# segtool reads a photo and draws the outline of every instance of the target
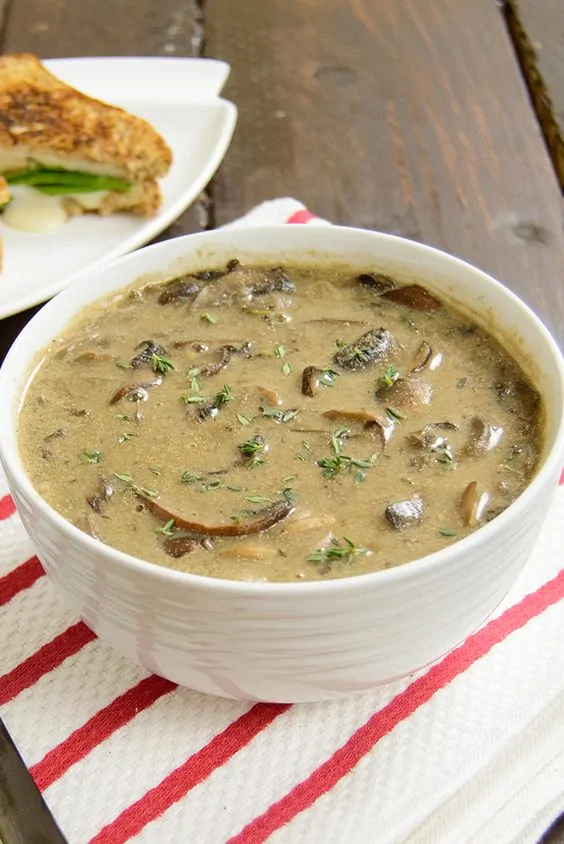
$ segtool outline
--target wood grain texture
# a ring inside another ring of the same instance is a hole
[[[508,24],[533,103],[545,137],[561,187],[564,191],[564,5],[561,0],[506,0],[505,9]]]
[[[31,51],[43,58],[54,57],[127,55],[194,56],[200,53],[202,32],[200,7],[195,0],[91,0],[12,0],[4,31],[3,52]]]
[[[122,55],[197,56],[201,53],[203,32],[200,6],[197,0],[104,0],[14,0],[9,4],[4,0],[0,0],[0,29],[3,33],[1,47],[3,52],[31,51],[42,57],[101,56]],[[204,194],[171,226],[155,240],[160,240],[202,230],[208,223],[208,197]],[[0,362],[17,335],[35,312],[36,308],[0,321]],[[5,7],[6,12],[2,27],[2,11]]]
[[[225,223],[264,198],[290,194],[301,198],[314,212],[336,221],[404,235],[448,250],[494,274],[527,300],[564,340],[563,234],[560,192],[501,14],[491,0],[402,0],[296,0],[281,4],[250,0],[235,5],[229,0],[205,1],[205,54],[230,61],[234,69],[226,92],[239,106],[239,128],[212,190],[216,223]]]

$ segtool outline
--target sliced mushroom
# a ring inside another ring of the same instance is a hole
[[[202,543],[201,539],[197,539],[185,536],[174,536],[172,537],[167,537],[163,543],[163,548],[168,555],[175,558],[179,558],[194,551],[203,549]]]
[[[447,421],[442,422],[432,423],[427,425],[419,431],[414,432],[407,437],[408,441],[416,448],[427,449],[433,451],[440,448],[444,448],[448,443],[448,439],[436,432],[442,430],[456,430],[458,425]]]
[[[253,285],[250,290],[253,297],[275,292],[291,293],[295,292],[295,286],[293,282],[281,267],[277,267],[266,271],[263,279],[259,282]]]
[[[503,437],[504,431],[503,427],[496,427],[491,425],[480,417],[473,417],[470,424],[470,431],[468,441],[461,451],[461,456],[469,456],[474,457],[484,455],[499,445]]]
[[[371,413],[361,410],[335,410],[324,411],[323,416],[333,421],[343,420],[362,423],[365,431],[377,430],[382,441],[382,448],[391,438],[395,429],[395,423],[388,417],[381,418]]]
[[[96,513],[100,513],[104,503],[110,500],[115,490],[114,484],[106,478],[101,478],[99,482],[99,489],[94,495],[85,497],[87,502]]]
[[[386,507],[385,516],[390,525],[396,530],[402,530],[417,524],[422,520],[424,508],[424,504],[422,499],[419,495],[415,495],[410,499],[390,504]]]
[[[364,287],[381,293],[396,287],[396,283],[390,276],[379,273],[363,273],[357,277],[357,282]]]
[[[160,305],[165,305],[171,302],[186,301],[193,301],[200,290],[200,286],[195,283],[193,275],[185,275],[161,285],[162,291],[157,300]]]
[[[465,525],[470,526],[477,524],[483,517],[491,497],[488,492],[479,493],[477,481],[472,481],[467,486],[462,495],[459,506],[459,510]]]
[[[193,273],[193,277],[199,280],[208,282],[215,281],[227,275],[240,266],[240,261],[237,259],[230,259],[227,264],[225,270],[206,270]]]
[[[314,397],[316,392],[317,384],[317,376],[324,371],[314,366],[306,366],[302,372],[301,387],[302,394],[309,397]]]
[[[375,363],[385,361],[391,354],[397,350],[397,344],[392,334],[386,329],[382,327],[378,329],[373,329],[360,336],[355,342],[340,349],[336,352],[333,359],[337,365],[345,369],[359,371]]]
[[[138,368],[144,365],[152,365],[153,355],[162,355],[166,354],[166,349],[162,346],[151,340],[145,340],[138,344],[137,349],[141,349],[140,353],[131,360],[131,366],[134,368]]]
[[[376,399],[401,410],[414,410],[418,405],[430,403],[432,396],[432,388],[428,385],[414,378],[400,378],[394,382],[391,386],[379,388],[375,395]]]
[[[414,365],[411,371],[417,373],[422,371],[428,364],[433,354],[433,351],[430,345],[425,341],[423,341],[418,348],[415,355]]]
[[[414,310],[423,311],[435,311],[442,307],[442,303],[436,298],[423,286],[416,284],[412,284],[394,288],[383,293],[382,297],[397,304],[402,305]]]
[[[257,386],[257,390],[260,397],[272,407],[280,406],[283,404],[283,400],[281,396],[276,392],[272,390],[265,388],[261,386]]]
[[[295,510],[295,506],[285,499],[277,501],[256,513],[253,521],[241,522],[234,522],[226,524],[208,525],[191,521],[175,514],[152,499],[140,493],[136,493],[138,497],[150,512],[162,521],[166,523],[172,520],[177,527],[190,533],[202,536],[212,536],[235,537],[261,533],[267,530],[287,517]]]
[[[162,376],[158,375],[151,382],[124,385],[116,390],[110,399],[110,405],[113,405],[125,398],[131,401],[146,401],[148,398],[148,390],[161,385],[163,380]]]
[[[79,354],[73,361],[75,363],[85,363],[106,362],[110,362],[116,359],[113,355],[105,353],[99,353],[90,351]]]

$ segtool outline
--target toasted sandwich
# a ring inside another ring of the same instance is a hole
[[[149,123],[121,109],[88,97],[52,75],[33,54],[0,55],[0,172],[10,186],[26,185],[46,195],[60,197],[68,215],[96,212],[104,215],[122,211],[149,217],[155,214],[162,201],[157,179],[165,175],[171,165],[172,153],[164,140]]]

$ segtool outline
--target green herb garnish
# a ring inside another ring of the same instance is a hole
[[[125,433],[119,436],[118,437],[118,443],[121,444],[125,442],[130,441],[136,434],[132,432],[125,432]]]
[[[237,418],[240,424],[244,426],[250,425],[251,419],[240,413],[237,413]]]
[[[122,421],[130,422],[134,422],[135,417],[126,414],[120,413],[116,413],[116,418]]]
[[[357,546],[347,537],[343,537],[344,542],[342,545],[337,539],[333,539],[330,546],[324,549],[318,549],[313,553],[308,555],[306,559],[312,562],[325,562],[333,560],[342,560],[349,563],[355,556],[369,554],[370,550],[366,548]]]
[[[291,364],[287,361],[284,361],[283,365],[282,366],[282,370],[283,374],[287,376],[291,374],[292,372],[292,368]]]
[[[384,372],[380,377],[379,382],[382,387],[389,387],[393,385],[395,381],[399,378],[400,373],[398,368],[393,365],[388,365]]]
[[[337,455],[341,453],[343,443],[342,441],[350,435],[350,429],[346,428],[342,428],[335,431],[332,435],[331,440],[331,444],[334,451]]]
[[[257,504],[271,504],[271,499],[261,495],[252,495],[246,497],[246,500],[252,503]]]
[[[386,412],[388,416],[392,421],[396,421],[400,422],[407,417],[401,411],[396,408],[392,406],[386,406]]]
[[[151,498],[158,497],[159,494],[157,490],[150,488],[146,488],[136,484],[132,476],[128,473],[114,473],[114,477],[120,480],[128,486],[135,492],[139,493]]]
[[[331,369],[327,369],[322,371],[318,378],[319,384],[330,387],[334,385],[336,379],[339,375],[339,373]]]
[[[232,401],[233,397],[231,389],[228,385],[223,385],[220,391],[216,393],[212,400],[213,405],[218,408]]]
[[[207,322],[211,324],[216,324],[217,322],[216,318],[207,312],[205,312],[201,314],[200,319]]]
[[[296,417],[299,411],[296,409],[283,410],[269,409],[262,409],[262,415],[273,419],[279,423],[285,423]]]
[[[185,404],[202,403],[206,401],[206,397],[199,395],[194,395],[184,394],[181,398]]]
[[[289,487],[287,487],[283,489],[282,488],[281,493],[288,502],[293,503],[297,500],[296,495],[293,489]]]
[[[96,464],[100,463],[102,455],[100,451],[96,450],[92,451],[83,451],[79,456],[82,461],[86,463],[92,464]]]
[[[152,353],[151,358],[152,365],[155,372],[159,372],[165,374],[171,370],[175,369],[174,365],[164,356],[156,353]]]
[[[456,385],[457,389],[461,389],[465,387],[467,383],[467,377],[463,377],[458,380],[458,381]]]
[[[171,519],[162,526],[155,529],[155,533],[161,533],[165,536],[169,537],[174,535],[174,519]]]
[[[438,530],[438,531],[441,536],[448,537],[455,537],[456,535],[456,531],[452,529],[448,528],[442,528]]]
[[[274,355],[279,358],[282,359],[284,358],[286,353],[285,348],[281,345],[277,345],[274,351]]]

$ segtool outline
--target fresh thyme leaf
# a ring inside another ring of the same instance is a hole
[[[232,401],[233,397],[231,389],[228,385],[223,385],[220,391],[213,396],[212,402],[215,407],[220,407]]]
[[[241,425],[246,426],[250,424],[251,420],[247,417],[241,413],[237,413],[237,418],[239,422]]]
[[[465,377],[461,377],[458,381],[456,385],[457,389],[461,389],[465,387],[468,379]]]
[[[354,478],[354,482],[357,484],[363,483],[366,478],[366,473],[361,471],[359,471],[355,473]]]
[[[302,441],[302,446],[305,450],[310,451],[311,451],[311,447],[306,439]]]
[[[393,365],[388,365],[384,372],[380,377],[379,382],[382,387],[388,387],[393,385],[395,381],[399,378],[400,373],[398,368]]]
[[[456,535],[456,531],[450,528],[440,528],[438,532],[439,532],[439,534],[445,537],[455,537]]]
[[[284,347],[282,345],[278,345],[277,347],[276,345],[274,352],[275,356],[281,359],[285,357],[286,352]]]
[[[154,371],[159,372],[165,374],[171,370],[175,369],[174,365],[164,356],[156,353],[152,353],[151,360]]]
[[[169,537],[174,535],[174,519],[171,519],[162,526],[155,529],[155,533],[161,533],[165,536]]]
[[[206,397],[199,395],[195,395],[183,394],[182,399],[185,404],[202,403],[206,401]]]
[[[283,482],[286,483],[287,483],[290,481],[295,479],[296,477],[295,475],[291,475],[284,478],[283,477]]]
[[[370,549],[356,546],[348,537],[343,537],[344,542],[340,543],[337,539],[333,539],[331,545],[323,549],[318,549],[313,553],[309,554],[306,559],[312,562],[327,562],[333,560],[342,560],[349,563],[355,556],[369,554]]]
[[[207,312],[205,312],[201,314],[200,319],[204,321],[206,321],[211,324],[215,324],[217,323],[217,319]]]
[[[201,388],[201,382],[198,376],[196,375],[195,375],[191,377],[190,388],[193,391],[198,393]]]
[[[194,483],[202,479],[201,477],[192,473],[186,471],[180,476],[180,481],[185,484],[189,484]]]
[[[247,455],[251,455],[263,449],[264,449],[264,441],[262,441],[257,438],[252,438],[239,445],[239,449],[243,454]]]
[[[283,374],[287,376],[291,374],[292,372],[292,368],[291,364],[287,361],[284,361],[283,365],[282,366],[282,370]]]
[[[262,415],[273,419],[279,423],[285,423],[296,417],[299,411],[296,409],[289,409],[284,411],[275,409],[262,409]]]
[[[396,408],[392,406],[386,406],[386,412],[389,418],[393,421],[401,421],[406,418],[405,414]]]
[[[340,428],[333,433],[331,439],[331,444],[334,451],[337,455],[341,453],[343,443],[341,442],[350,435],[350,429],[346,428]]]
[[[346,346],[346,342],[341,338],[337,338],[335,341],[335,344],[337,348],[343,348]]]
[[[235,492],[239,492],[243,491],[243,487],[242,486],[228,485],[226,487],[227,490]]]
[[[270,504],[272,500],[262,495],[256,495],[246,496],[246,500],[252,503],[259,504]]]
[[[318,378],[319,384],[330,387],[334,386],[336,378],[338,377],[339,373],[331,369],[327,369],[322,371]]]
[[[283,489],[282,488],[281,493],[288,502],[293,503],[297,500],[296,495],[293,489],[289,487],[287,487]]]
[[[157,476],[161,476],[162,472],[157,469],[153,467],[149,466],[149,470],[153,475]]]
[[[130,422],[134,422],[134,417],[126,414],[121,413],[117,413],[119,414],[116,414],[116,418],[122,421]]]
[[[82,461],[86,463],[92,464],[96,464],[100,463],[102,455],[100,451],[96,450],[92,451],[83,451],[79,456]]]
[[[222,484],[222,481],[218,479],[215,479],[210,481],[206,481],[202,480],[202,484],[204,491],[212,491],[221,488]]]
[[[333,478],[348,466],[349,460],[348,458],[338,455],[333,457],[319,459],[315,463],[323,470],[322,473],[325,478]]]
[[[158,497],[158,491],[152,488],[145,488],[135,483],[133,477],[127,473],[114,473],[114,477],[120,480],[128,486],[134,491],[142,494],[148,497]]]
[[[132,432],[125,432],[125,433],[119,436],[118,437],[118,443],[121,444],[125,442],[130,441],[136,434]]]

